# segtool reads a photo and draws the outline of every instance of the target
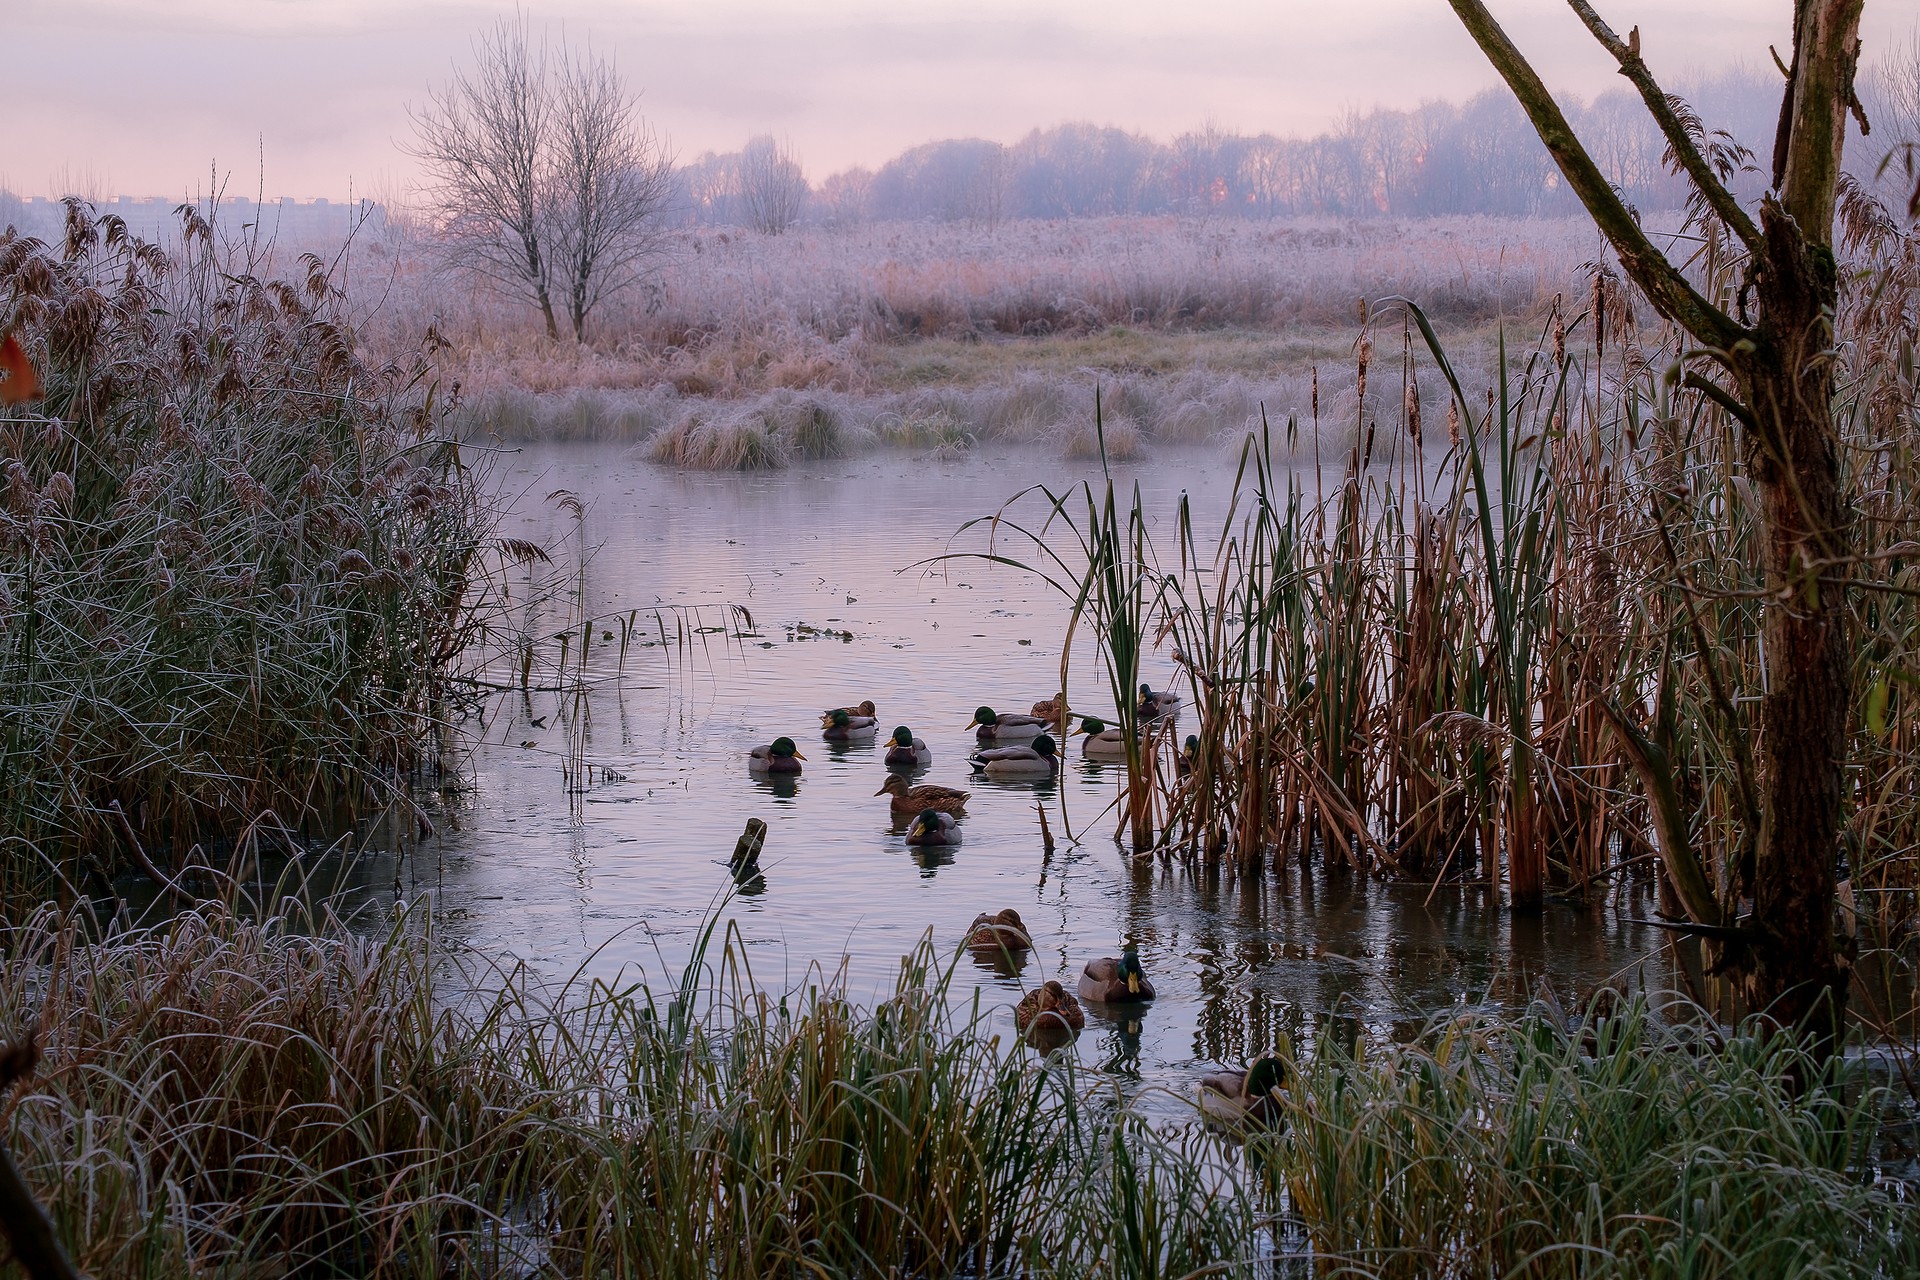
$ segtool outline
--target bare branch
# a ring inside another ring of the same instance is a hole
[[[1727,351],[1750,337],[1747,329],[1702,297],[1672,263],[1654,246],[1581,144],[1545,85],[1480,0],[1448,0],[1459,18],[1514,94],[1571,187],[1609,241],[1630,276],[1659,312],[1683,327],[1706,347]]]
[[[1676,159],[1715,213],[1751,250],[1758,248],[1761,237],[1758,227],[1714,173],[1673,108],[1668,96],[1654,79],[1638,49],[1637,40],[1632,44],[1622,41],[1586,0],[1568,0],[1569,5],[1619,64],[1620,72],[1639,92],[1648,111],[1663,132]]]

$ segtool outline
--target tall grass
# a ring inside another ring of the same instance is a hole
[[[1787,1037],[1716,1042],[1680,1007],[1664,1020],[1638,1002],[1568,1030],[1557,1017],[1439,1024],[1416,1045],[1326,1043],[1301,1063],[1285,1131],[1237,1147],[1193,1125],[1157,1121],[1073,1065],[997,1041],[980,1009],[952,1011],[951,961],[926,944],[904,959],[894,994],[865,1006],[818,970],[783,997],[759,992],[738,947],[709,928],[691,966],[663,989],[487,971],[408,914],[366,939],[321,920],[243,918],[211,906],[141,929],[47,911],[0,932],[0,1037],[40,1036],[42,1070],[0,1106],[0,1133],[79,1263],[95,1277],[297,1274],[505,1276],[1007,1275],[1105,1277],[1273,1274],[1281,1254],[1342,1274],[1698,1274],[1901,1274],[1920,1262],[1918,1225],[1899,1185],[1875,1180],[1870,1145],[1881,1094],[1857,1078],[1798,1099],[1778,1085],[1796,1055]]]
[[[0,607],[0,887],[62,882],[69,893],[99,892],[118,870],[153,858],[179,870],[193,848],[332,835],[405,802],[404,778],[436,761],[435,735],[472,628],[493,525],[483,482],[442,425],[445,408],[423,358],[377,366],[363,356],[326,262],[306,256],[292,279],[266,278],[267,266],[189,212],[178,257],[129,237],[123,225],[73,202],[61,245],[0,234],[0,331],[16,329],[46,383],[46,398],[1,416]]]

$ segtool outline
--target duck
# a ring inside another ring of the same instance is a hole
[[[1217,1072],[1203,1077],[1198,1085],[1198,1100],[1201,1111],[1208,1118],[1230,1126],[1271,1126],[1283,1120],[1289,1075],[1285,1062],[1274,1054],[1259,1057],[1248,1069]]]
[[[1085,1015],[1078,1001],[1056,980],[1049,980],[1022,997],[1014,1012],[1017,1031],[1030,1035],[1064,1032],[1077,1033],[1085,1026]]]
[[[891,811],[896,819],[903,819],[931,810],[957,816],[962,814],[971,793],[963,790],[930,784],[911,786],[897,774],[891,774],[876,795],[889,795],[891,799]]]
[[[1052,697],[1032,704],[1031,716],[1041,719],[1051,730],[1064,730],[1066,717],[1063,695],[1057,694]]]
[[[1109,727],[1103,720],[1095,717],[1085,717],[1076,733],[1086,735],[1083,745],[1083,755],[1088,759],[1115,761],[1125,760],[1126,755],[1126,743],[1123,730],[1118,726]]]
[[[1137,713],[1140,720],[1146,721],[1177,715],[1181,702],[1180,694],[1170,691],[1155,692],[1146,682],[1140,685],[1140,694]]]
[[[749,753],[748,766],[751,772],[775,774],[799,774],[802,770],[801,762],[806,758],[798,750],[794,740],[783,735],[767,745],[753,747]]]
[[[1005,908],[996,913],[980,913],[969,927],[966,944],[972,951],[994,955],[1002,953],[1017,954],[1031,949],[1031,938],[1018,912],[1012,908]]]
[[[1142,967],[1135,946],[1124,946],[1121,956],[1096,959],[1086,964],[1078,985],[1079,997],[1083,1000],[1106,1004],[1142,1003],[1155,999],[1155,992]]]
[[[821,725],[823,729],[829,727],[837,714],[844,713],[850,718],[877,719],[877,710],[873,701],[869,699],[858,704],[824,710],[821,714]]]
[[[1037,716],[1012,714],[1000,716],[990,707],[984,705],[977,708],[968,728],[976,728],[976,740],[983,746],[1020,742],[1031,739],[1047,729],[1047,722]]]
[[[970,758],[974,770],[992,778],[1050,778],[1058,776],[1061,766],[1054,740],[1046,734],[1040,734],[1028,743],[976,751]]]
[[[1200,746],[1200,741],[1197,734],[1189,734],[1175,760],[1177,776],[1182,777],[1191,776],[1196,768]]]
[[[912,846],[951,846],[960,844],[963,839],[956,819],[952,814],[935,809],[923,809],[916,814],[905,835],[905,843]]]
[[[889,738],[884,760],[885,766],[890,769],[916,769],[928,767],[932,762],[932,754],[924,741],[914,735],[908,726],[902,725],[895,728]]]
[[[822,735],[826,741],[844,742],[873,737],[876,731],[876,720],[870,716],[852,714],[846,709],[842,708],[826,713],[826,722]]]

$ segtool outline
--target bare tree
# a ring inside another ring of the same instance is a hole
[[[748,224],[768,236],[781,234],[797,221],[809,194],[809,186],[800,167],[786,143],[777,143],[770,135],[751,138],[739,156],[737,172],[739,195]]]
[[[411,112],[415,136],[407,151],[421,161],[430,182],[431,216],[456,263],[538,306],[549,338],[559,337],[552,297],[552,270],[547,243],[547,194],[552,182],[553,115],[545,46],[535,45],[525,21],[501,20],[474,43],[474,66],[431,93],[425,106]]]
[[[604,300],[638,282],[659,256],[666,236],[660,220],[672,193],[672,160],[637,111],[637,99],[627,91],[613,62],[588,48],[578,55],[564,52],[556,86],[551,211],[553,257],[575,339],[583,340],[587,316]]]
[[[430,94],[427,105],[412,112],[415,136],[408,150],[422,162],[430,182],[432,223],[457,265],[495,283],[539,308],[549,339],[559,338],[558,309],[563,309],[577,341],[584,336],[586,319],[600,302],[637,282],[662,245],[658,218],[670,198],[671,160],[643,121],[613,62],[588,49],[550,59],[543,40],[537,43],[524,20],[502,20],[475,42],[474,66]]]
[[[1832,231],[1847,116],[1858,109],[1854,88],[1863,0],[1795,0],[1792,56],[1778,122],[1770,184],[1755,221],[1730,191],[1686,119],[1690,112],[1657,84],[1642,55],[1637,27],[1623,41],[1584,0],[1567,0],[1641,98],[1698,198],[1748,255],[1747,280],[1737,318],[1699,293],[1680,268],[1654,245],[1587,151],[1533,68],[1479,0],[1449,0],[1460,20],[1499,72],[1575,192],[1651,304],[1699,344],[1679,374],[1685,384],[1742,425],[1749,473],[1761,495],[1766,598],[1762,622],[1765,677],[1758,748],[1760,773],[1750,860],[1743,857],[1727,893],[1714,892],[1677,804],[1656,804],[1661,850],[1685,909],[1722,951],[1721,968],[1738,979],[1751,1004],[1787,1025],[1805,1025],[1823,1051],[1832,1051],[1843,1026],[1849,979],[1833,942],[1835,871],[1843,813],[1849,685],[1849,500],[1833,406],[1836,362],[1833,325],[1838,289]],[[1674,795],[1674,781],[1663,752],[1616,710],[1612,716],[1651,795]],[[1751,917],[1735,917],[1738,898],[1751,892]]]

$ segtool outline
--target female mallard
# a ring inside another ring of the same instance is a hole
[[[1107,1004],[1139,1003],[1154,1000],[1155,992],[1140,963],[1136,948],[1129,945],[1124,947],[1121,956],[1097,959],[1086,964],[1078,985],[1079,997],[1083,1000]]]
[[[1198,1100],[1201,1111],[1208,1118],[1230,1126],[1270,1126],[1283,1120],[1287,1096],[1288,1072],[1283,1060],[1271,1054],[1258,1058],[1247,1070],[1218,1072],[1203,1077],[1198,1086]]]
[[[889,795],[891,799],[891,810],[896,820],[907,818],[929,810],[960,816],[970,795],[968,791],[930,784],[911,786],[898,774],[889,776],[880,790],[875,795]]]
[[[993,914],[982,913],[976,917],[968,931],[966,945],[975,952],[995,956],[1004,952],[1011,956],[1031,949],[1031,939],[1018,912],[1010,907]]]
[[[1085,1016],[1077,1000],[1057,980],[1049,980],[1024,996],[1015,1008],[1016,1029],[1025,1034],[1039,1035],[1049,1032],[1077,1033],[1084,1028]]]
[[[1065,725],[1064,701],[1062,695],[1058,694],[1043,701],[1036,701],[1031,708],[1031,715],[1043,721],[1051,731],[1064,731]]]
[[[850,718],[864,718],[872,720],[877,718],[877,710],[872,700],[866,700],[856,705],[829,709],[821,712],[821,725],[823,729],[829,727],[837,714],[844,713]]]
[[[1126,743],[1123,731],[1119,726],[1108,727],[1102,719],[1091,717],[1082,719],[1081,727],[1075,733],[1086,735],[1082,751],[1086,758],[1105,761],[1120,761],[1126,759]]]
[[[1050,778],[1058,776],[1061,766],[1053,739],[1044,733],[1025,744],[976,751],[970,758],[973,768],[991,778]]]
[[[1137,708],[1138,718],[1142,721],[1150,721],[1177,714],[1181,701],[1180,695],[1171,691],[1154,692],[1146,682],[1140,685],[1140,696]]]
[[[1048,723],[1038,716],[1013,714],[997,715],[991,707],[983,706],[977,708],[968,728],[976,728],[976,740],[986,746],[1026,741],[1043,732]]]
[[[962,839],[956,819],[952,814],[934,809],[925,809],[916,814],[905,835],[905,843],[914,846],[950,846],[960,844]]]
[[[932,761],[932,755],[925,742],[914,735],[909,727],[903,725],[895,728],[890,737],[884,759],[885,766],[890,769],[916,769],[928,767]]]
[[[802,770],[801,762],[804,758],[791,738],[783,736],[769,744],[752,748],[749,754],[748,764],[750,771],[758,773],[781,774],[799,774]]]
[[[872,737],[876,731],[876,720],[870,716],[850,714],[847,709],[841,708],[826,713],[822,737],[827,741],[842,742],[853,741]]]

